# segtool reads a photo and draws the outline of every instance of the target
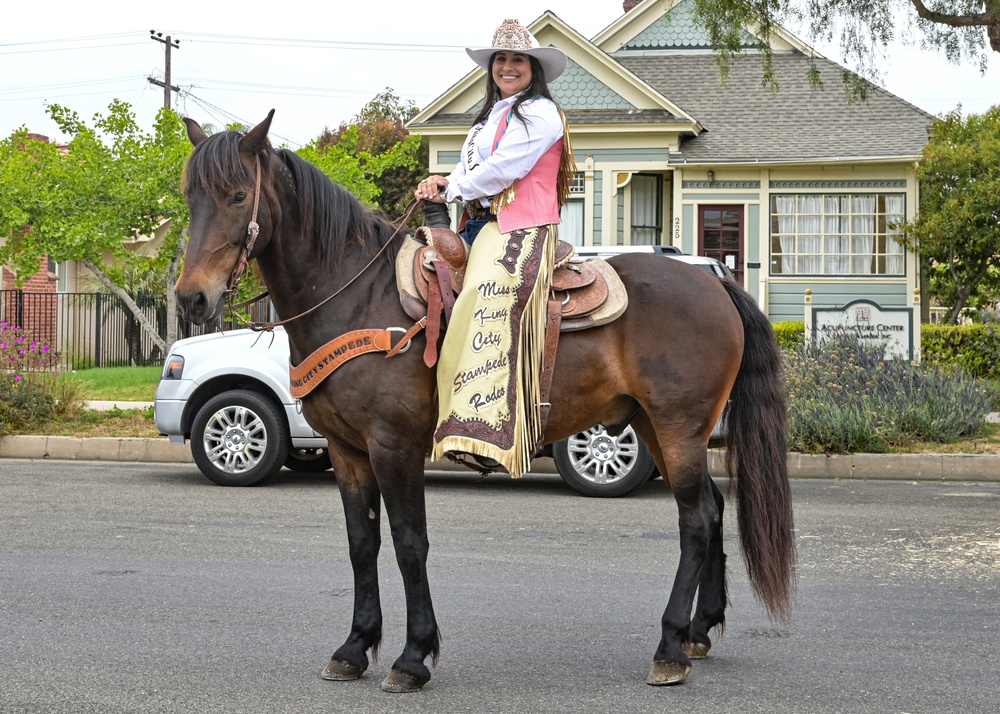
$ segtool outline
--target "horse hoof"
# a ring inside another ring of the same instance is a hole
[[[655,661],[647,678],[647,684],[654,686],[660,686],[680,684],[685,681],[691,670],[690,664],[684,664],[662,660]]]
[[[419,691],[429,680],[429,677],[419,677],[412,674],[392,669],[382,682],[380,686],[383,691],[391,693],[410,693]]]
[[[684,645],[684,651],[687,656],[692,659],[703,659],[707,656],[711,646],[709,643],[693,642],[689,642]]]
[[[325,680],[336,681],[351,681],[359,679],[365,671],[363,667],[341,660],[331,659],[320,676]]]

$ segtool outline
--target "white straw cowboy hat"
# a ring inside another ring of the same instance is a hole
[[[490,61],[493,54],[499,51],[511,51],[535,57],[539,62],[543,70],[546,82],[551,81],[563,73],[567,64],[567,57],[563,51],[554,47],[540,47],[536,38],[515,19],[506,19],[496,30],[490,47],[478,49],[466,48],[467,53],[475,63],[488,72],[490,71]]]

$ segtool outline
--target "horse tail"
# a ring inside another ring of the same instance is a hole
[[[740,542],[753,592],[775,618],[785,621],[790,617],[796,555],[793,531],[793,517],[787,467],[786,428],[787,413],[782,358],[770,323],[749,294],[734,281],[722,281],[739,313],[744,327],[744,349],[741,365],[727,405],[725,429],[727,443],[726,468],[730,478],[730,491],[735,487]]]

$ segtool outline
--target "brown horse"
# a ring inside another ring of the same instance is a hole
[[[647,681],[651,684],[675,684],[689,676],[691,657],[705,657],[711,645],[709,630],[724,623],[727,594],[721,525],[724,499],[706,469],[709,434],[727,404],[727,470],[737,493],[739,537],[753,591],[774,617],[790,616],[795,554],[785,448],[785,402],[780,357],[769,322],[741,286],[665,257],[631,254],[611,260],[630,293],[628,310],[613,324],[562,335],[551,391],[551,413],[543,435],[547,444],[602,422],[614,433],[631,424],[652,453],[679,510],[680,560],[662,620],[662,634]],[[398,299],[392,260],[401,239],[391,225],[290,150],[274,150],[266,139],[273,113],[248,133],[225,132],[208,137],[190,118],[185,120],[194,149],[185,170],[185,191],[191,214],[189,248],[176,291],[181,311],[196,324],[213,319],[222,309],[227,286],[247,242],[248,225],[254,217],[260,231],[252,253],[280,317],[301,316],[286,325],[294,364],[333,338],[356,329],[412,326]],[[423,469],[435,422],[435,374],[421,360],[425,337],[418,336],[404,355],[365,355],[344,363],[302,402],[306,417],[329,441],[346,520],[355,584],[353,620],[347,640],[335,651],[322,676],[334,680],[359,679],[378,650],[383,628],[377,569],[381,505],[385,503],[407,606],[406,645],[381,686],[386,691],[416,691],[431,678],[425,659],[438,660],[439,638],[426,571],[428,548]],[[302,316],[338,290],[337,296]]]

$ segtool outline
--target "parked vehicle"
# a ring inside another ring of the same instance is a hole
[[[204,335],[176,341],[165,364],[154,402],[155,421],[159,432],[178,445],[190,441],[192,456],[202,473],[217,484],[229,486],[252,486],[278,473],[283,466],[293,471],[319,472],[332,468],[326,440],[307,423],[289,390],[289,350],[287,334],[279,326],[271,334],[242,330]],[[612,497],[624,495],[658,474],[652,456],[630,426],[618,435],[609,434],[603,425],[598,425],[544,448],[539,455],[553,457],[558,473],[571,487],[588,496]],[[721,277],[730,274],[724,265],[712,259],[667,252],[670,257],[690,262]],[[665,247],[641,246],[634,252],[663,252]],[[592,249],[579,248],[580,254],[593,255]],[[601,256],[614,254],[604,249]]]
[[[190,439],[192,455],[200,470],[211,480],[222,485],[235,486],[253,485],[276,473],[284,466],[294,471],[323,471],[331,467],[326,440],[307,423],[289,391],[289,350],[286,332],[279,327],[271,334],[242,330],[200,336],[177,341],[165,363],[154,401],[155,420],[159,432],[169,437],[172,443],[182,444]]]

